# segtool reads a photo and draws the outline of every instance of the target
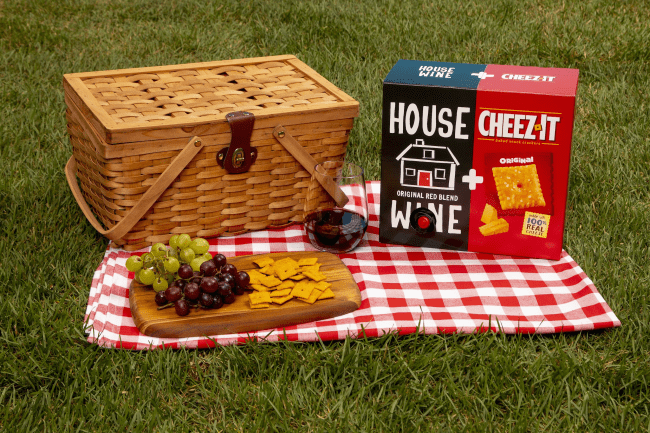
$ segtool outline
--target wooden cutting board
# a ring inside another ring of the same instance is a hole
[[[294,298],[282,305],[273,305],[265,309],[250,309],[248,302],[248,293],[238,296],[235,302],[217,309],[192,308],[190,314],[182,317],[175,314],[174,308],[159,310],[154,300],[155,293],[151,288],[133,281],[130,287],[129,295],[131,311],[135,324],[143,334],[155,337],[195,337],[250,332],[267,329],[278,328],[336,317],[356,310],[360,306],[361,300],[359,289],[349,270],[336,255],[324,252],[289,252],[233,257],[228,258],[228,262],[245,271],[259,268],[253,261],[266,255],[277,261],[288,256],[297,261],[306,257],[316,257],[321,264],[320,271],[327,277],[326,281],[331,283],[335,297],[318,301],[311,305]]]

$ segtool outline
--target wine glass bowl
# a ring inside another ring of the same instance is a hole
[[[352,251],[362,240],[368,226],[368,209],[365,179],[363,168],[352,163],[341,161],[326,161],[316,165],[313,171],[305,200],[304,219],[304,230],[312,246],[319,250],[337,254]],[[336,196],[336,200],[331,196],[332,192]]]

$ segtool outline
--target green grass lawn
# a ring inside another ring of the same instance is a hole
[[[646,1],[551,1],[539,0],[461,1],[222,1],[195,0],[145,1],[0,0],[0,431],[291,431],[474,431],[625,432],[650,430],[650,234],[650,8]],[[360,102],[360,115],[351,134],[348,158],[366,167],[369,179],[379,179],[382,80],[398,59],[580,68],[565,247],[596,285],[623,325],[613,330],[545,336],[463,335],[394,337],[315,344],[252,344],[214,349],[138,352],[102,349],[86,342],[82,327],[91,279],[108,243],[85,220],[66,184],[63,168],[71,153],[65,122],[62,76],[67,73],[292,53]]]

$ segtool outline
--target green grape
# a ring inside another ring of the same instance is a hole
[[[152,253],[154,257],[163,257],[166,253],[167,249],[164,243],[156,243],[152,246],[151,250],[151,254]]]
[[[153,270],[151,269],[142,269],[139,273],[140,282],[145,285],[152,285],[155,280],[156,280],[156,276]]]
[[[190,248],[183,248],[180,253],[180,260],[186,263],[191,263],[191,262],[195,257],[196,256],[194,250]]]
[[[206,252],[206,253],[200,256],[200,257],[204,259],[204,261],[210,260],[212,259],[212,255],[208,252]]]
[[[141,258],[143,262],[143,268],[151,268],[154,264],[154,260],[155,258],[151,253],[147,252],[149,253],[144,253],[141,257]]]
[[[179,248],[178,243],[179,235],[172,235],[168,243],[171,248],[175,250],[178,248]]]
[[[142,283],[140,279],[140,274],[141,270],[139,270],[134,272],[135,276],[134,277],[135,281],[139,282],[137,283]]]
[[[190,248],[194,250],[194,251],[197,255],[201,255],[207,253],[209,248],[209,244],[208,241],[202,238],[196,238],[190,242]]]
[[[168,281],[164,278],[163,277],[159,277],[154,280],[153,285],[153,289],[157,292],[162,291],[167,289],[169,285]]]
[[[173,273],[177,272],[180,267],[180,262],[174,257],[167,257],[164,261],[164,267],[167,272]]]
[[[169,247],[167,247],[167,257],[178,257],[178,252],[175,248]]]
[[[194,271],[198,272],[200,269],[201,264],[205,261],[202,257],[196,257],[191,261],[190,265]]]
[[[126,261],[126,269],[132,272],[135,272],[143,268],[143,262],[140,256],[135,255],[131,255]]]
[[[191,237],[187,234],[180,234],[177,240],[177,247],[181,249],[181,250],[186,248],[190,246],[191,241]]]

